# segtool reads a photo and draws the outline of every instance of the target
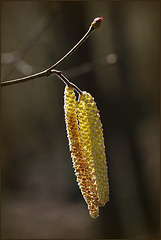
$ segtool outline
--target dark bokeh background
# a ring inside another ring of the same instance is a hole
[[[159,238],[159,178],[160,173],[159,136],[159,97],[160,13],[160,1],[108,1],[57,2],[21,1],[3,1],[1,11],[1,32],[2,66],[1,79],[5,81],[34,73],[45,69],[54,63],[76,44],[88,29],[94,18],[98,16],[103,16],[104,20],[101,27],[93,33],[81,47],[57,68],[62,71],[69,79],[83,90],[90,92],[94,97],[100,112],[103,125],[109,173],[110,189],[110,201],[105,207],[100,209],[100,217],[94,221],[88,214],[87,206],[82,197],[76,182],[69,151],[64,120],[63,100],[64,84],[55,76],[39,79],[16,85],[1,88],[2,150],[2,237],[19,239],[44,238],[134,238],[138,239]]]

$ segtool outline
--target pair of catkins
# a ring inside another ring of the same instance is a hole
[[[93,97],[88,93],[84,91],[80,95],[78,100],[76,100],[74,89],[72,86],[66,86],[65,89],[64,100],[65,120],[72,160],[75,173],[79,187],[86,202],[87,203],[90,216],[95,219],[99,216],[99,207],[103,207],[109,199],[109,185],[108,181],[106,159],[104,142],[102,126],[99,113],[95,102]]]

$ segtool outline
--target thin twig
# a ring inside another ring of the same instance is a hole
[[[1,86],[6,86],[16,84],[22,82],[24,82],[45,76],[49,76],[53,73],[56,73],[51,71],[52,70],[62,62],[71,54],[79,47],[80,47],[83,42],[88,38],[90,34],[94,29],[90,26],[89,30],[87,32],[83,37],[69,52],[53,65],[45,70],[41,72],[25,77],[24,77],[17,79],[6,81],[1,83]]]
[[[63,57],[53,65],[46,70],[51,70],[55,68],[57,66],[63,61],[71,54],[79,47],[80,47],[83,42],[88,38],[90,34],[90,33],[95,29],[90,26],[89,30],[87,32],[77,44]]]
[[[63,75],[61,71],[58,71],[54,69],[50,71],[52,71],[52,73],[53,73],[59,77],[66,85],[71,86],[72,86],[81,96],[82,92],[76,85],[71,82]]]
[[[65,76],[63,75],[60,76],[60,71],[55,70],[53,69],[65,60],[65,59],[77,49],[81,46],[81,45],[89,36],[92,32],[100,26],[103,19],[102,17],[98,17],[100,18],[95,18],[93,22],[91,24],[87,32],[82,38],[69,52],[53,65],[45,70],[41,72],[21,78],[7,81],[1,83],[1,86],[7,86],[15,84],[24,82],[38,78],[46,76],[47,77],[53,74],[55,74],[59,76],[61,79],[61,80],[65,79]],[[68,84],[73,86],[80,94],[81,92],[82,91],[73,84],[69,82]],[[58,73],[59,71],[59,75]]]
[[[31,80],[45,76],[47,76],[46,73],[46,71],[42,71],[44,72],[40,72],[29,76],[17,79],[7,81],[3,82],[1,82],[1,86],[3,87],[4,86],[14,85],[14,84],[26,82],[30,80]]]

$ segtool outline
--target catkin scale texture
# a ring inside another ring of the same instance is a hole
[[[89,212],[92,218],[97,218],[99,215],[99,208],[97,204],[95,203],[98,203],[98,196],[97,191],[96,180],[95,175],[92,174],[91,166],[89,164],[83,150],[79,132],[77,116],[76,109],[76,98],[74,93],[74,89],[71,87],[66,87],[65,89],[64,100],[65,119],[68,138],[73,164],[75,171],[75,176],[76,174],[78,184],[84,198],[88,206]]]
[[[83,92],[77,104],[77,111],[79,123],[79,130],[83,151],[85,155],[89,165],[89,170],[91,173],[91,175],[95,176],[95,183],[97,190],[98,197],[96,205],[100,206],[104,206],[105,204],[109,199],[109,187],[107,174],[107,170],[105,150],[103,134],[102,125],[100,120],[100,116],[95,102],[93,97],[88,93],[87,92]]]

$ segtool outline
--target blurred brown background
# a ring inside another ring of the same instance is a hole
[[[93,33],[81,47],[57,68],[82,90],[90,92],[94,97],[101,115],[103,125],[109,173],[110,189],[110,201],[105,207],[100,209],[100,215],[98,219],[94,220],[89,216],[86,203],[82,197],[75,178],[70,155],[64,120],[63,100],[64,84],[55,76],[39,79],[16,85],[1,88],[2,151],[2,238],[14,238],[18,239],[45,238],[53,239],[58,238],[131,238],[140,239],[159,238],[159,178],[160,173],[159,136],[159,66],[160,44],[160,1],[84,1],[80,2],[68,1],[4,1],[1,5],[1,48],[2,52],[1,59],[2,64],[1,73],[1,80],[5,81],[38,72],[52,65],[80,40],[87,30],[95,17],[103,16],[104,20],[101,27]]]

